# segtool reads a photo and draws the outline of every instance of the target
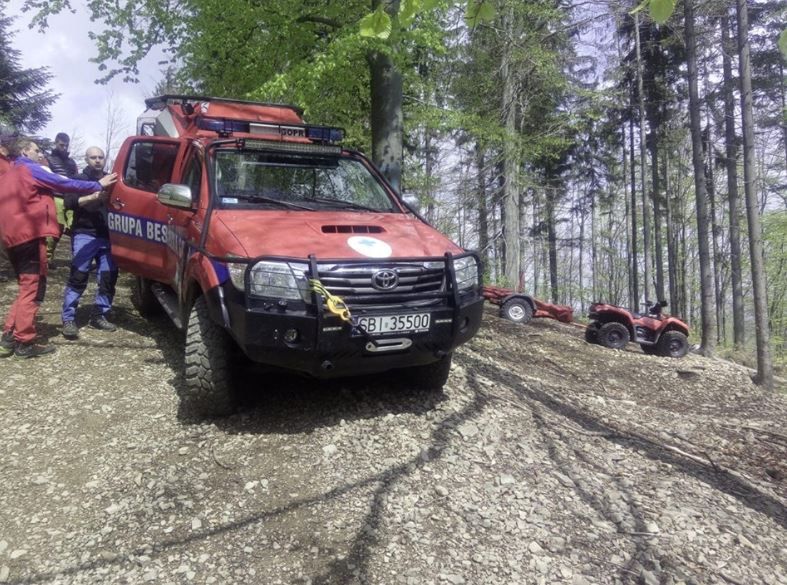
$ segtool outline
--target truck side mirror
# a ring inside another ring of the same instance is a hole
[[[166,183],[160,187],[157,193],[157,197],[160,203],[167,206],[177,208],[188,209],[192,209],[192,195],[190,187],[182,184]]]

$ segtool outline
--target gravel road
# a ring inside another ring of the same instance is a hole
[[[237,414],[215,421],[190,421],[178,415],[182,339],[164,320],[147,322],[134,313],[128,294],[129,277],[122,277],[114,317],[121,329],[114,334],[84,328],[78,342],[59,338],[59,305],[67,269],[56,270],[42,312],[41,332],[59,346],[56,355],[32,360],[2,359],[0,398],[0,583],[95,584],[512,584],[787,584],[787,401],[782,393],[765,394],[752,384],[745,368],[693,355],[679,361],[644,355],[635,347],[617,352],[584,343],[579,328],[542,320],[523,326],[500,320],[490,306],[480,335],[457,353],[449,382],[442,393],[426,393],[391,384],[390,378],[321,383],[251,372],[244,384],[244,404]],[[16,283],[0,281],[0,305],[6,310]]]

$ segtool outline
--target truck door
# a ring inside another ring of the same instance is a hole
[[[114,170],[119,174],[119,180],[113,188],[109,199],[108,222],[113,256],[120,268],[138,276],[170,284],[174,276],[167,272],[167,234],[168,208],[157,201],[156,193],[161,186],[172,181],[173,171],[180,147],[180,141],[161,137],[135,137],[127,140],[120,151]]]
[[[200,199],[203,192],[202,177],[202,161],[203,155],[201,150],[193,146],[186,151],[175,177],[176,182],[188,186],[192,194],[192,209],[169,208],[166,216],[167,224],[168,243],[167,250],[167,273],[173,275],[173,286],[178,293],[182,293],[182,282],[188,257],[193,251],[193,245],[199,242],[200,234],[197,210],[200,205]]]

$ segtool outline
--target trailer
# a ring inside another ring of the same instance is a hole
[[[492,286],[484,286],[482,290],[483,297],[491,303],[500,307],[500,317],[518,323],[527,323],[533,318],[550,318],[565,323],[573,323],[573,309],[569,306],[554,304],[541,301],[523,293],[519,293],[507,288]]]

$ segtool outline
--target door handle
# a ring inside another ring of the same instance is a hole
[[[170,215],[172,214],[167,214],[167,222],[168,224],[172,224],[174,221],[174,216]]]
[[[119,198],[115,198],[114,200],[113,198],[112,204],[113,208],[117,209],[121,209],[125,207],[125,203],[120,199]]]

